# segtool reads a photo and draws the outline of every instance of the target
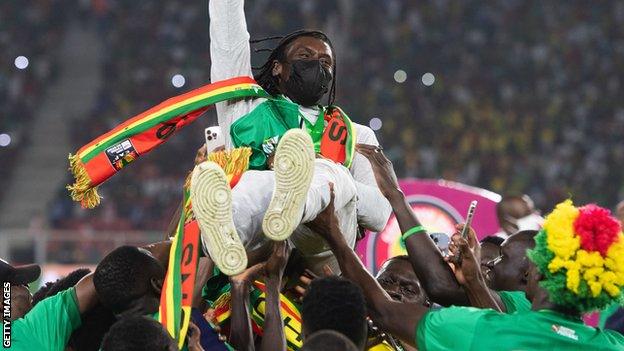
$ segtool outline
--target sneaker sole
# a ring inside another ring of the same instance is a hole
[[[244,271],[248,263],[246,252],[236,231],[232,216],[232,201],[231,190],[225,174],[219,166],[212,162],[203,162],[195,167],[191,180],[191,197],[193,212],[198,221],[204,246],[207,250],[211,258],[220,270],[227,275],[235,275]]]
[[[290,129],[280,140],[277,147],[273,165],[275,176],[274,192],[270,203],[265,214],[262,225],[265,236],[274,241],[281,241],[287,239],[296,227],[300,224],[302,212],[313,175],[315,154],[313,144],[310,136],[302,130],[296,129]]]

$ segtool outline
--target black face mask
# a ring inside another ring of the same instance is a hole
[[[294,60],[290,63],[291,69],[290,75],[285,84],[285,95],[294,101],[304,106],[311,106],[317,104],[323,96],[328,92],[330,83],[333,79],[330,70],[322,66],[319,60]]]

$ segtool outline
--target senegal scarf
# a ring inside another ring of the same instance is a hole
[[[184,183],[184,200],[180,218],[170,251],[167,273],[162,287],[158,320],[178,343],[180,349],[184,343],[190,321],[198,261],[198,257],[200,253],[200,230],[192,212],[192,206],[190,196],[190,183],[191,173]],[[208,154],[208,160],[217,163],[224,171],[231,187],[234,187],[248,166],[248,162],[251,152],[250,148],[239,148],[235,149]]]
[[[214,104],[226,100],[248,97],[270,97],[251,77],[238,77],[203,86],[187,93],[171,98],[150,109],[135,116],[79,149],[77,153],[69,156],[70,167],[75,179],[74,184],[67,187],[73,200],[80,201],[83,207],[94,208],[99,204],[100,198],[97,192],[97,186],[104,182],[124,167],[140,156],[149,152],[164,142],[178,130],[193,122]]]
[[[280,309],[283,321],[286,340],[288,350],[292,351],[300,349],[302,345],[302,335],[301,314],[298,307],[282,294],[280,294]],[[250,294],[250,303],[252,326],[253,332],[258,335],[262,336],[266,308],[265,304],[266,294],[266,287],[261,281],[255,281],[253,285],[253,289]],[[226,289],[217,299],[213,304],[215,320],[222,326],[229,321],[231,313],[231,293],[229,289]]]
[[[184,192],[184,203],[179,223],[171,247],[167,271],[161,292],[161,298],[158,316],[159,321],[177,342],[179,349],[183,346],[190,321],[198,259],[200,251],[199,244],[200,232],[197,221],[193,218],[190,197],[190,189],[185,187]]]

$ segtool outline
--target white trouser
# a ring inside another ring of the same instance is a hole
[[[319,213],[326,208],[330,200],[329,182],[334,183],[334,204],[342,232],[348,244],[354,248],[357,234],[356,187],[352,176],[346,168],[331,161],[316,158],[314,172],[301,223],[305,223],[314,220]],[[272,197],[274,182],[274,171],[257,171],[251,170],[245,172],[232,192],[233,219],[238,233],[247,251],[258,248],[267,240],[262,233],[262,220]],[[308,267],[315,271],[319,272],[323,264],[330,264],[333,269],[337,269],[333,255],[324,241],[315,233],[305,226],[299,226],[292,235],[289,240],[300,252],[307,262]]]

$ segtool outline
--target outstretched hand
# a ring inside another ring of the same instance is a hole
[[[207,159],[207,148],[206,144],[203,144],[198,150],[195,157],[194,164],[197,165],[206,161]]]
[[[444,259],[451,264],[457,280],[461,285],[466,285],[482,279],[482,274],[480,268],[479,253],[480,247],[473,229],[469,228],[467,239],[461,236],[461,231],[463,228],[463,224],[457,226],[458,231],[451,237],[451,242],[449,246],[450,255]]]
[[[297,293],[299,301],[302,301],[305,294],[309,286],[313,280],[319,278],[316,274],[311,271],[306,269],[303,274],[299,278],[299,284],[295,286],[294,291]],[[335,274],[329,265],[325,265],[322,267],[323,271],[323,277],[327,277],[335,275]]]
[[[239,284],[244,284],[249,285],[258,278],[265,268],[266,262],[261,262],[250,267],[241,273],[230,277],[230,282],[234,284],[238,283]]]
[[[364,144],[356,144],[356,151],[366,157],[370,163],[378,186],[383,195],[387,198],[394,192],[400,191],[398,181],[392,163],[385,155],[379,146]]]
[[[288,242],[284,240],[284,241],[273,242],[273,251],[271,255],[265,264],[264,269],[266,277],[281,280],[287,263],[290,255],[291,250],[290,246]]]
[[[326,241],[331,242],[340,232],[339,222],[336,216],[335,211],[334,200],[335,196],[334,189],[334,184],[330,182],[329,184],[330,196],[330,201],[326,208],[312,221],[307,224],[308,226],[326,240]]]

